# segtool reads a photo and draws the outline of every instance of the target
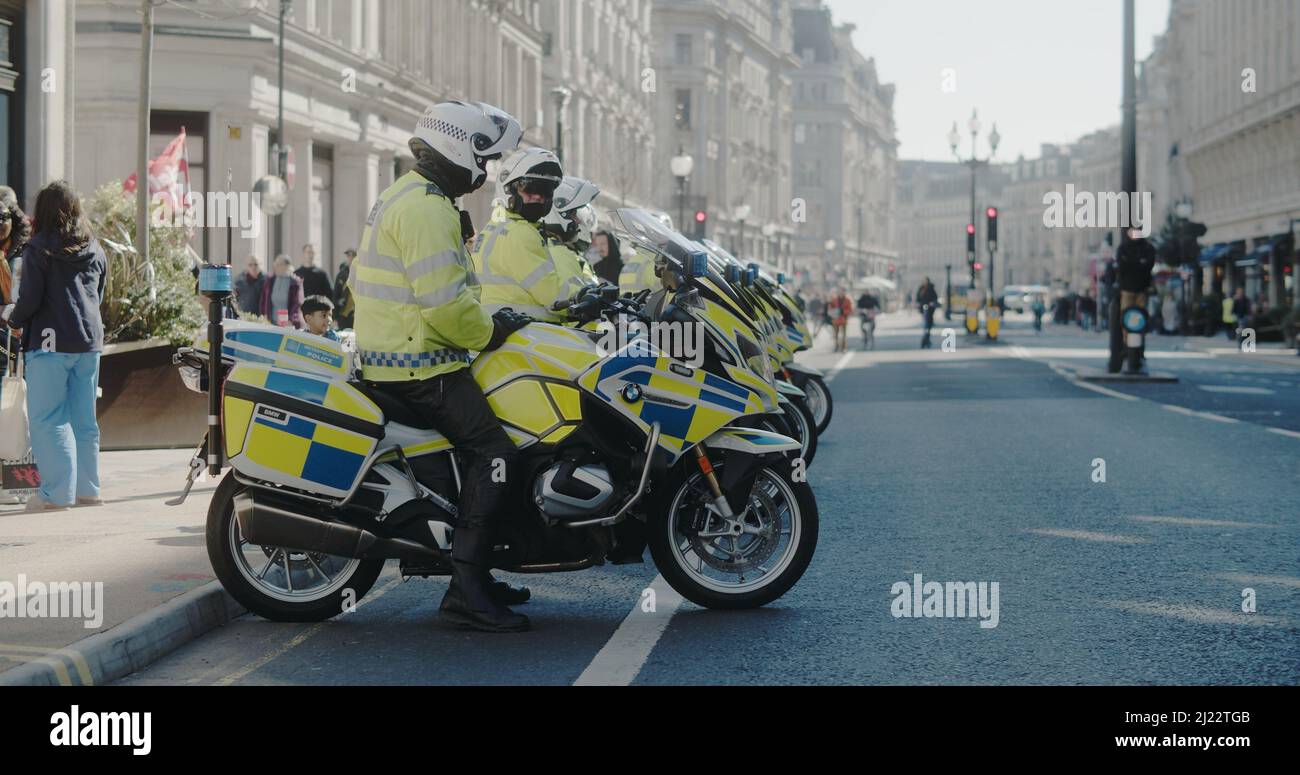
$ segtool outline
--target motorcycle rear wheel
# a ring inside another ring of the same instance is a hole
[[[234,512],[234,497],[244,488],[230,472],[226,475],[214,493],[209,509],[206,527],[207,552],[215,574],[227,592],[246,608],[261,617],[278,622],[316,622],[332,618],[360,600],[370,590],[383,568],[384,560],[364,560],[295,550],[291,548],[249,545],[242,537]]]

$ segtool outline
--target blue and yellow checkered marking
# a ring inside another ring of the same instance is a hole
[[[338,490],[350,489],[375,444],[372,439],[294,415],[287,415],[284,422],[277,422],[259,413],[250,432],[244,453],[253,462],[289,476]]]

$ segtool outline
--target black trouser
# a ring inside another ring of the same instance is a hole
[[[420,381],[384,384],[385,392],[404,398],[411,409],[424,418],[453,443],[464,464],[459,505],[460,524],[464,527],[483,528],[501,518],[510,475],[518,453],[468,369],[459,370]]]

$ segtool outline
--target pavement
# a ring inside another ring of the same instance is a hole
[[[102,506],[41,513],[25,513],[22,506],[0,506],[0,585],[9,584],[21,596],[35,584],[84,584],[76,615],[40,618],[0,617],[0,686],[8,682],[98,683],[125,675],[124,669],[141,663],[135,652],[143,645],[147,654],[153,647],[139,641],[174,639],[177,620],[158,617],[159,608],[188,594],[189,608],[180,608],[181,619],[217,605],[222,596],[208,562],[203,532],[213,482],[198,481],[185,505],[169,508],[163,502],[180,494],[192,450],[107,452],[101,455]],[[86,650],[84,638],[101,636],[90,645],[100,650]],[[129,629],[121,626],[136,617],[145,617]]]
[[[1073,374],[1105,357],[1106,335],[1047,325],[1041,335],[1013,317],[997,345],[968,340],[954,320],[954,351],[940,350],[944,320],[935,327],[935,350],[919,351],[920,319],[910,313],[882,316],[874,352],[831,353],[827,333],[800,360],[828,371],[836,411],[809,472],[822,517],[818,551],[805,577],[780,600],[752,612],[707,611],[675,596],[649,563],[539,576],[500,575],[533,589],[530,633],[498,637],[443,628],[435,617],[446,579],[400,581],[393,563],[354,612],[314,625],[279,624],[249,615],[203,619],[206,629],[172,651],[116,680],[122,684],[280,685],[589,684],[1295,684],[1300,681],[1300,527],[1296,518],[1300,481],[1300,359],[1285,351],[1217,352],[1221,343],[1154,337],[1149,347],[1152,365],[1179,373],[1178,385],[1088,385]],[[29,517],[0,512],[0,580],[22,571],[29,577],[103,579],[108,593],[105,629],[210,578],[200,532],[208,494],[199,491],[181,511],[158,505],[181,483],[184,453],[132,453],[141,497],[94,509]],[[917,573],[926,581],[998,584],[997,626],[969,618],[899,618],[897,584],[914,582]],[[0,621],[1,643],[75,648],[80,622]],[[643,610],[647,589],[654,591],[655,611]]]

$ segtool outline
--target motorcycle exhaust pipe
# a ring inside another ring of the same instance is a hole
[[[442,559],[444,553],[407,539],[395,538],[382,538],[367,530],[340,522],[323,520],[279,504],[257,499],[252,491],[246,490],[234,496],[234,512],[243,536],[249,543],[352,558],[369,559],[400,559],[421,561]]]

